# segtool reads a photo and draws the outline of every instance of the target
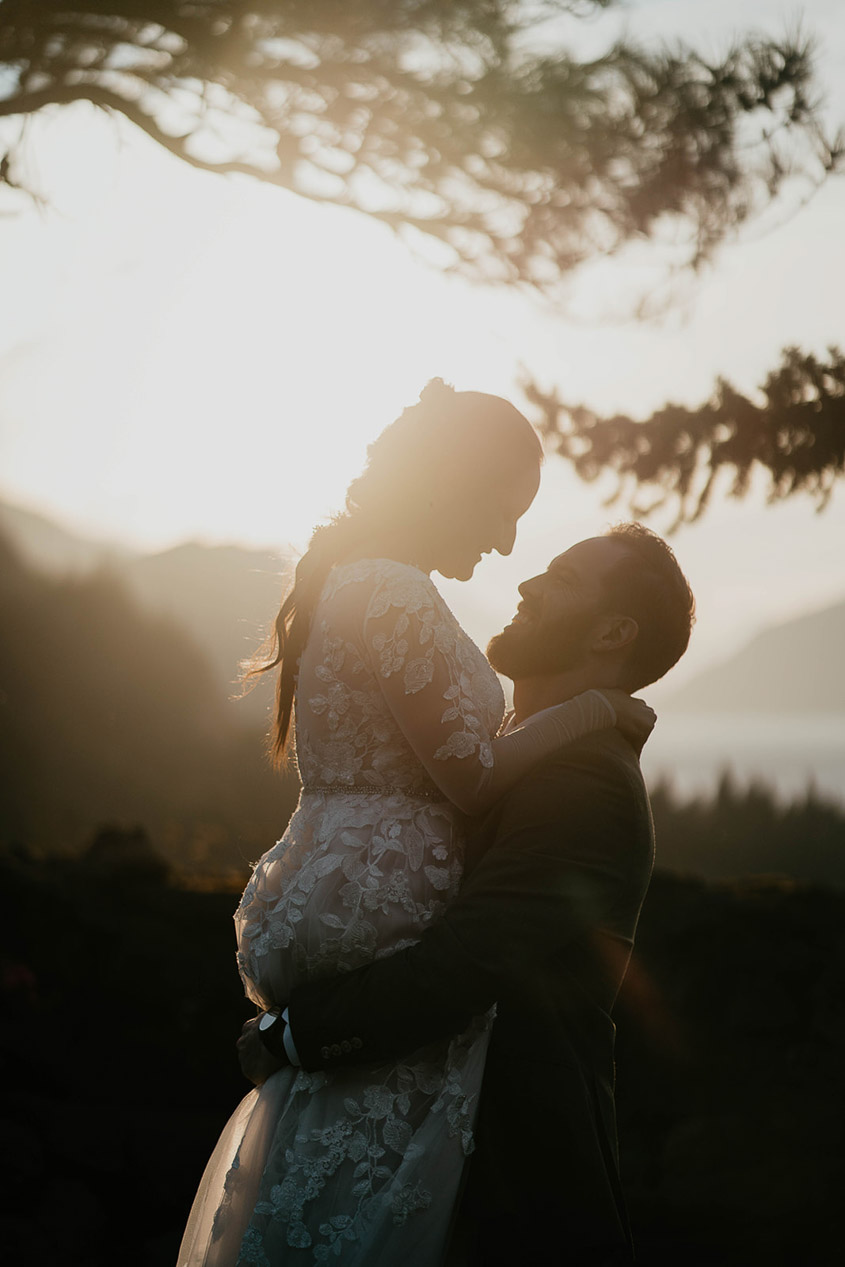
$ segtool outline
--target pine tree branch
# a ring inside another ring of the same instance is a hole
[[[670,403],[640,422],[626,415],[602,417],[584,406],[568,404],[529,381],[523,388],[538,412],[540,429],[549,448],[570,462],[581,479],[592,482],[608,470],[616,476],[616,489],[609,504],[623,499],[634,516],[644,516],[673,503],[677,515],[671,530],[700,518],[707,510],[719,477],[728,472],[727,496],[741,498],[747,494],[756,470],[768,474],[770,504],[804,492],[812,496],[818,512],[827,507],[837,480],[845,474],[845,355],[830,347],[826,362],[792,347],[783,351],[781,365],[766,377],[757,404],[721,379],[710,399],[695,410]]]
[[[686,232],[686,263],[698,267],[735,229],[780,196],[797,175],[815,189],[841,162],[841,141],[825,135],[814,100],[812,50],[805,40],[743,40],[719,62],[708,63],[692,49],[648,50],[624,43],[587,62],[559,50],[530,56],[521,37],[553,15],[594,13],[609,6],[602,0],[310,0],[87,0],[70,6],[61,0],[3,0],[0,4],[0,116],[31,116],[51,105],[84,99],[127,118],[175,156],[201,170],[243,174],[377,217],[399,233],[414,229],[448,244],[456,269],[467,277],[552,290],[579,264],[644,238],[660,239],[669,225]],[[3,172],[20,185],[23,166],[20,145],[9,143]],[[216,132],[214,151],[205,144],[212,124]]]

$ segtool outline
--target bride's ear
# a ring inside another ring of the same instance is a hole
[[[614,615],[608,617],[597,627],[593,641],[593,650],[601,652],[609,652],[621,650],[633,643],[638,635],[639,629],[637,621],[631,617]]]

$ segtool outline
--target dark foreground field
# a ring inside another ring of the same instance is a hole
[[[246,1088],[237,1069],[233,1042],[250,1009],[243,999],[233,959],[233,892],[186,892],[152,870],[8,859],[2,864],[3,1100],[0,1121],[3,1209],[0,1237],[7,1262],[87,1267],[172,1267],[192,1193],[220,1127]],[[708,1267],[723,1264],[809,1267],[843,1261],[836,1226],[845,1166],[845,893],[777,880],[718,884],[657,874],[644,912],[636,959],[618,1011],[618,1100],[624,1169],[643,1267]]]

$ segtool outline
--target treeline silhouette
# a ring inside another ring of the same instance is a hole
[[[842,1258],[839,1209],[845,1172],[845,998],[845,892],[762,877],[709,885],[701,880],[656,873],[644,907],[634,957],[617,1008],[617,1100],[623,1176],[639,1249],[639,1267],[811,1267],[831,1267]]]
[[[768,786],[757,781],[741,788],[728,770],[722,776],[715,795],[679,801],[668,782],[650,790],[657,840],[658,865],[663,868],[715,880],[761,875],[778,875],[845,889],[845,808],[821,796],[811,785],[802,798],[782,805]]]
[[[2,1019],[0,1023],[2,1180],[0,1231],[9,1262],[87,1267],[172,1267],[192,1195],[220,1129],[247,1088],[238,1071],[234,1043],[249,1014],[236,971],[231,916],[238,897],[232,892],[197,892],[166,883],[166,869],[143,836],[113,830],[100,836],[79,860],[0,857]],[[644,908],[635,956],[618,1007],[618,1103],[622,1164],[643,1267],[743,1267],[763,1261],[775,1267],[840,1263],[838,1198],[845,1180],[845,1002],[845,893],[788,881],[760,880],[714,884],[658,872]]]

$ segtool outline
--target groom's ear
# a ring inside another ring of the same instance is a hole
[[[637,621],[630,617],[613,614],[603,618],[597,625],[593,639],[593,650],[599,652],[608,652],[619,651],[632,644],[638,635],[639,629]]]

